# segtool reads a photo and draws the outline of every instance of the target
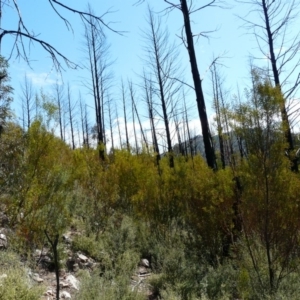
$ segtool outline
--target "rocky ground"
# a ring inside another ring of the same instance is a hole
[[[99,263],[93,259],[79,252],[73,252],[71,247],[73,236],[80,233],[73,231],[69,231],[62,236],[64,251],[67,257],[65,267],[60,269],[60,299],[76,299],[76,294],[80,288],[80,281],[77,275],[78,271],[83,269],[89,271],[91,271],[95,269]],[[56,299],[56,278],[52,262],[50,249],[45,248],[43,249],[36,249],[32,255],[36,263],[36,267],[34,270],[30,269],[26,269],[28,276],[32,282],[45,286],[45,291],[40,300],[49,300]],[[145,299],[153,300],[158,299],[151,290],[149,280],[152,276],[151,267],[148,260],[144,258],[137,262],[137,267],[135,272],[128,280],[130,290],[139,291],[145,295]],[[5,214],[1,212],[0,215],[0,251],[6,250],[9,246],[9,230],[7,227],[8,219]],[[8,276],[0,270],[0,279]]]

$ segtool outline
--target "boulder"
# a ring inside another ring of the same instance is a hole
[[[44,294],[44,296],[54,296],[55,295],[52,289],[48,289]]]
[[[88,257],[86,257],[86,256],[81,254],[77,254],[77,256],[82,263],[86,263],[88,261]]]
[[[80,284],[79,280],[74,277],[76,276],[74,276],[70,274],[70,275],[67,276],[65,280],[70,284],[70,286],[77,290],[79,290],[79,286]]]
[[[32,279],[37,282],[40,283],[44,281],[39,275],[40,274],[37,273],[33,274]]]
[[[1,233],[0,234],[0,249],[3,248],[5,248],[3,249],[7,248],[7,239],[5,234]]]
[[[150,266],[149,260],[144,258],[140,260],[139,266],[145,267],[149,268]]]
[[[69,292],[65,291],[64,291],[60,293],[60,298],[63,299],[71,299],[71,296]]]

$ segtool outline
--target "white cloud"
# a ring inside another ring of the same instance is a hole
[[[58,77],[54,79],[51,73],[44,73],[46,72],[39,73],[29,72],[31,73],[26,73],[27,78],[31,81],[33,85],[40,88],[43,87],[47,87],[53,85],[57,83],[61,84],[61,80]]]

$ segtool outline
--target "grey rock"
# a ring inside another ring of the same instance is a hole
[[[60,287],[62,288],[66,288],[70,287],[70,284],[68,282],[64,281],[60,281]]]
[[[66,292],[68,291],[64,291],[60,294],[60,298],[63,299],[71,299],[71,297],[70,293]]]
[[[72,242],[72,240],[70,236],[72,235],[70,234],[72,233],[68,232],[62,235],[62,237],[63,241],[67,244],[71,244]]]
[[[86,256],[81,254],[77,254],[77,256],[81,262],[86,263],[88,261],[88,257],[86,257]]]
[[[3,248],[7,248],[7,239],[5,234],[1,233],[0,234],[0,249]]]
[[[149,273],[148,269],[146,267],[140,266],[142,267],[139,267],[137,272],[139,276],[140,275],[144,275]]]
[[[65,280],[70,284],[70,286],[77,290],[79,290],[79,287],[80,283],[78,279],[76,279],[76,277],[70,274],[70,275],[67,276]]]
[[[48,289],[44,294],[44,296],[54,296],[55,295],[52,289]]]
[[[32,279],[37,282],[40,283],[44,281],[39,275],[40,274],[35,273],[34,275],[33,273]]]
[[[148,267],[149,269],[150,265],[149,260],[144,258],[145,259],[141,259],[139,265],[144,267]]]

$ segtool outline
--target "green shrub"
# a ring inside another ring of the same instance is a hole
[[[19,258],[15,254],[7,252],[0,252],[0,267],[1,271],[0,276],[4,275],[0,280],[0,300],[14,300],[18,299],[27,300],[39,300],[43,292],[43,286],[38,286],[33,284],[29,279],[28,275],[26,272],[25,268],[20,265]]]
[[[81,288],[77,295],[76,294],[76,299],[81,300],[99,300],[97,299],[106,300],[113,300],[117,299],[124,300],[145,300],[145,295],[137,292],[131,291],[129,284],[129,277],[117,277],[116,279],[110,280],[99,276],[99,274],[95,274],[89,277],[84,278],[81,283]]]

